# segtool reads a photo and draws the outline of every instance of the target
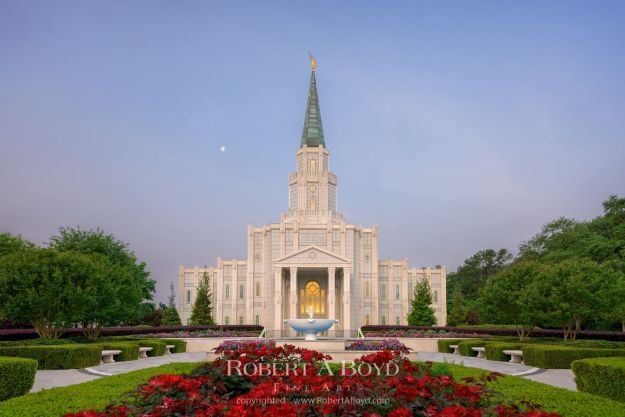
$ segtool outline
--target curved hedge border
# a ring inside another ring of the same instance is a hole
[[[26,394],[32,388],[34,381],[37,368],[37,361],[32,359],[9,357],[0,357],[0,402],[10,398]]]
[[[578,348],[553,345],[526,344],[522,347],[524,358],[524,363],[529,366],[552,369],[569,369],[573,361],[580,359],[602,357],[625,356],[625,349],[609,349],[587,348]]]
[[[144,335],[147,333],[171,333],[181,331],[204,331],[209,330],[222,333],[227,332],[253,332],[259,334],[263,331],[263,326],[257,325],[213,325],[211,326],[167,326],[155,327],[145,326],[123,327],[106,327],[101,330],[100,336]],[[37,339],[38,336],[34,329],[0,329],[0,339],[9,340]],[[83,335],[82,329],[77,328],[68,329],[63,333],[62,338],[79,337]]]
[[[577,360],[572,363],[571,368],[575,375],[575,380],[578,390],[599,396],[619,401],[625,402],[625,358],[615,357],[609,358],[597,358]]]
[[[34,359],[38,362],[38,369],[42,370],[59,369],[72,369],[83,368],[98,365],[101,360],[101,346],[79,345],[74,345],[27,346],[5,347],[0,347],[0,356],[9,356]]]

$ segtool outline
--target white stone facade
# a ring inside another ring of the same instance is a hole
[[[178,287],[178,308],[183,324],[190,316],[197,286],[203,273],[207,271],[211,280],[214,308],[214,319],[219,324],[261,324],[267,330],[285,332],[284,318],[306,318],[308,310],[312,305],[316,317],[339,319],[339,323],[333,329],[337,335],[353,335],[360,326],[368,324],[407,324],[411,296],[416,280],[427,279],[432,289],[437,325],[446,325],[446,268],[441,266],[430,268],[410,268],[407,260],[379,260],[378,255],[378,239],[377,226],[367,227],[346,223],[343,216],[337,212],[337,177],[329,170],[330,153],[323,144],[308,147],[304,142],[296,154],[296,171],[288,176],[289,208],[281,217],[280,222],[258,227],[248,226],[247,260],[225,260],[218,258],[216,268],[188,268],[180,265]],[[317,101],[313,73],[311,79],[311,88]]]

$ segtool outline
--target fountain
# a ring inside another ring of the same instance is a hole
[[[310,305],[308,319],[290,319],[284,320],[292,329],[298,332],[305,333],[305,341],[313,341],[317,340],[317,334],[325,331],[331,328],[334,324],[340,321],[333,319],[315,319],[313,316],[313,307]]]

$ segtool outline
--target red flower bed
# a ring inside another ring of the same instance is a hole
[[[416,366],[397,351],[383,351],[364,356],[354,362],[346,362],[331,366],[325,361],[331,358],[318,352],[292,346],[276,347],[251,344],[237,350],[221,350],[219,360],[201,366],[190,375],[162,375],[154,377],[146,384],[138,388],[124,405],[109,405],[103,412],[84,411],[64,417],[162,417],[265,416],[298,417],[324,416],[401,417],[417,416],[438,417],[559,417],[527,404],[521,406],[510,403],[498,403],[485,383],[497,377],[494,373],[482,381],[457,382],[449,376],[433,376],[428,365]]]

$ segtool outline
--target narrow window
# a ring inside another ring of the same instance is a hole
[[[380,293],[380,297],[381,299],[385,299],[386,297],[386,285],[384,284],[381,285]]]
[[[260,295],[260,282],[256,282],[255,289],[255,293],[256,297],[259,297]]]
[[[382,325],[386,325],[386,318],[387,317],[383,316],[381,318],[381,323]]]
[[[239,287],[239,299],[243,299],[244,297],[244,287],[245,286],[241,285]]]
[[[225,289],[225,299],[229,299],[230,297],[230,285],[228,284],[226,284]]]
[[[436,303],[438,302],[438,293],[435,289],[433,296],[433,302]]]
[[[188,305],[191,301],[191,291],[189,290],[187,290],[186,295],[186,302]]]
[[[225,325],[229,325],[229,316],[225,316],[224,323]]]
[[[255,323],[256,325],[260,325],[260,317],[261,316],[257,315],[255,317]]]
[[[243,325],[244,321],[243,316],[239,316],[239,325]]]
[[[368,281],[366,281],[365,284],[364,293],[365,291],[365,297],[370,297],[370,285]]]
[[[395,299],[398,300],[400,299],[400,287],[401,286],[397,285],[395,287]]]

